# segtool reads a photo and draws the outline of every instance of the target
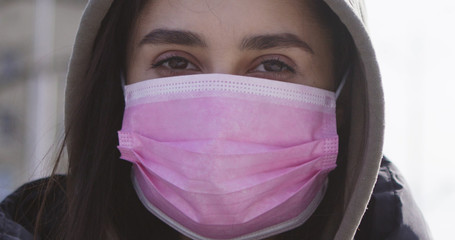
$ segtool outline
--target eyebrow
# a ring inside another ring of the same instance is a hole
[[[187,31],[175,30],[159,29],[155,29],[146,35],[141,41],[138,45],[151,44],[172,44],[192,46],[199,47],[207,47],[207,45],[203,39],[198,34],[191,32]]]
[[[314,55],[313,49],[304,41],[294,34],[288,33],[283,33],[281,34],[271,34],[250,36],[243,39],[240,45],[240,50],[264,50],[274,48],[285,48],[298,47]],[[188,31],[163,29],[155,29],[149,33],[140,41],[139,46],[146,44],[172,44],[199,47],[207,47],[208,45],[201,36],[196,33]]]
[[[241,49],[254,50],[262,50],[274,48],[285,48],[296,47],[301,48],[309,53],[314,54],[313,49],[306,42],[302,40],[297,36],[293,34],[289,33],[283,33],[281,34],[274,34],[251,36],[246,38],[242,41],[241,45]]]

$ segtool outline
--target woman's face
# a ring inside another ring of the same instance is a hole
[[[329,32],[320,23],[305,1],[297,0],[250,0],[246,1],[232,0],[154,0],[142,11],[128,46],[127,77],[128,84],[154,78],[206,73],[222,73],[264,78],[307,85],[334,91],[334,83],[332,45]]]

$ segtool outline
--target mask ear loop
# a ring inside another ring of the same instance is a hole
[[[346,83],[348,77],[351,71],[351,67],[348,67],[345,73],[344,74],[342,79],[335,93],[336,100],[337,100],[341,93]]]

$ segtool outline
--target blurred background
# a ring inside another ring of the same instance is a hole
[[[455,67],[455,0],[425,0],[366,0],[370,31],[376,50],[382,73],[386,99],[386,135],[384,153],[397,165],[404,175],[429,224],[435,239],[450,239],[453,226],[452,217],[455,213],[455,159],[452,154],[455,132],[455,78],[452,71]],[[55,144],[62,138],[64,82],[72,45],[86,0],[0,0],[0,200],[23,183],[50,174],[49,161],[54,156]]]
[[[2,199],[15,188],[27,181],[48,175],[51,164],[49,160],[54,156],[55,144],[62,137],[63,127],[63,101],[65,81],[67,66],[78,24],[86,0],[0,0],[0,198]]]
[[[371,37],[375,46],[383,78],[386,103],[386,124],[384,154],[390,158],[399,168],[408,182],[415,198],[421,208],[432,231],[435,239],[453,239],[453,233],[455,209],[455,159],[453,152],[455,145],[455,79],[454,71],[455,67],[455,0],[436,0],[432,1],[420,0],[366,0]]]

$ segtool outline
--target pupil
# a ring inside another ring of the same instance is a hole
[[[283,71],[284,66],[283,65],[283,64],[275,62],[267,62],[265,63],[264,64],[264,68],[266,71],[275,72],[279,72]]]
[[[168,65],[169,63],[170,68],[177,69],[183,69],[187,68],[188,64],[189,63],[185,60],[180,58],[172,58],[174,59],[170,59]]]

